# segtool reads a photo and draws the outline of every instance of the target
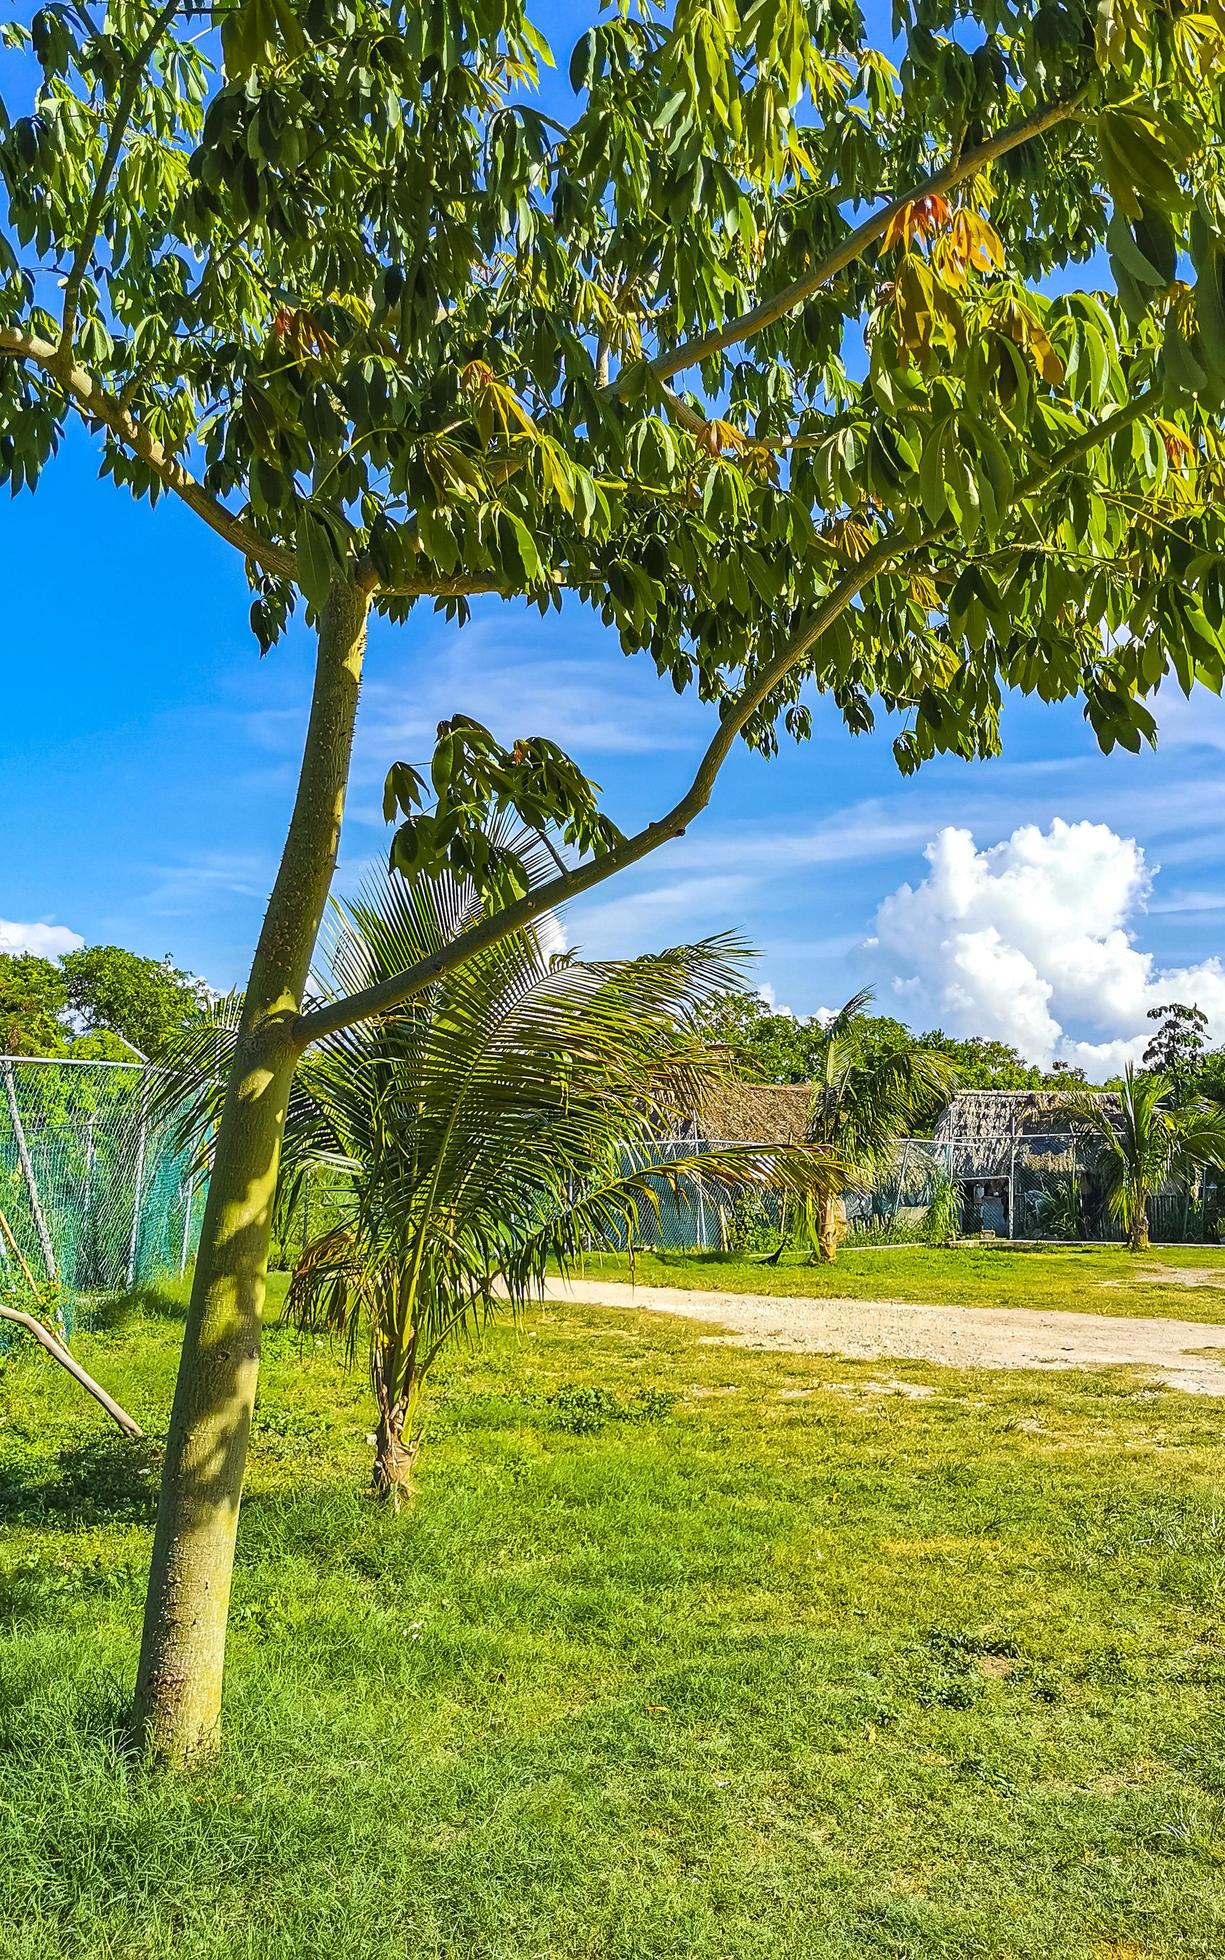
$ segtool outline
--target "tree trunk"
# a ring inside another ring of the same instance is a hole
[[[397,1512],[411,1494],[413,1468],[417,1453],[417,1444],[404,1441],[404,1430],[409,1408],[408,1398],[401,1398],[380,1413],[376,1434],[376,1447],[372,1478],[373,1494],[379,1499],[390,1503]]]
[[[272,1209],[290,1085],[300,1047],[296,1025],[338,849],[365,642],[368,598],[348,585],[335,587],[321,623],[312,703],[300,778],[287,840],[252,965],[235,1056],[218,1133],[171,1418],[155,1533],[134,1709],[135,1732],[159,1761],[181,1765],[213,1748],[219,1720],[229,1596],[247,1443],[256,1392]]]
[[[819,1200],[818,1223],[818,1245],[820,1258],[823,1263],[834,1263],[840,1246],[847,1234],[847,1214],[845,1199],[839,1195],[827,1195]]]
[[[419,1444],[416,1440],[405,1441],[405,1429],[418,1396],[412,1330],[405,1330],[400,1316],[405,1307],[399,1275],[389,1288],[388,1334],[373,1336],[370,1359],[371,1380],[378,1411],[372,1479],[372,1495],[398,1509],[411,1493],[413,1468]],[[405,1360],[406,1340],[409,1354]]]
[[[1133,1211],[1129,1239],[1129,1248],[1133,1251],[1143,1251],[1149,1249],[1150,1238],[1146,1199],[1141,1198]]]

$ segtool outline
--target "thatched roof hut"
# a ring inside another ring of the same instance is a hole
[[[1075,1103],[1085,1094],[1054,1090],[988,1090],[966,1089],[957,1091],[934,1127],[933,1136],[937,1142],[995,1142],[1001,1139],[1039,1139],[1054,1136],[1069,1136],[1084,1130],[1084,1124],[1075,1117]],[[1113,1091],[1094,1092],[1094,1099],[1109,1109],[1118,1110],[1118,1097]]]
[[[957,1160],[991,1162],[1002,1153],[1006,1160],[1014,1143],[1034,1147],[1045,1160],[1058,1146],[1069,1147],[1073,1138],[1085,1135],[1085,1124],[1074,1117],[1075,1094],[1056,1090],[966,1090],[957,1091],[933,1128],[932,1143],[958,1146]],[[807,1137],[813,1090],[812,1084],[749,1083],[733,1080],[711,1088],[686,1127],[688,1136],[710,1141],[775,1143],[801,1142]],[[1098,1101],[1117,1109],[1118,1097],[1112,1092],[1098,1092]]]
[[[724,1142],[793,1143],[806,1140],[812,1092],[810,1084],[760,1084],[731,1081],[709,1089],[700,1109],[694,1115],[689,1133],[704,1140]]]
[[[1044,1174],[1076,1170],[1092,1132],[1076,1111],[1076,1104],[1087,1092],[1044,1090],[964,1090],[957,1092],[933,1129],[933,1143],[946,1151],[949,1174],[959,1181],[1006,1177],[1024,1169]],[[1094,1092],[1094,1100],[1113,1112],[1118,1109],[1118,1096],[1112,1092]],[[1090,1156],[1095,1153],[1096,1146],[1088,1142]]]

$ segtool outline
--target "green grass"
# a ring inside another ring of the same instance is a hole
[[[777,1267],[745,1255],[710,1253],[637,1253],[632,1264],[625,1254],[592,1254],[583,1261],[577,1276],[655,1285],[816,1298],[892,1299],[912,1303],[1021,1307],[1225,1322],[1225,1249],[1163,1246],[1137,1256],[1120,1247],[1010,1247],[1003,1243],[945,1249],[911,1245],[842,1250],[834,1266],[813,1265],[804,1253],[786,1253]],[[1191,1285],[1138,1277],[1165,1269],[1210,1273],[1212,1278]]]
[[[438,1385],[416,1507],[397,1521],[366,1502],[368,1401],[327,1349],[271,1329],[240,1542],[224,1751],[216,1768],[186,1782],[152,1777],[122,1755],[116,1736],[134,1658],[153,1489],[147,1454],[118,1443],[49,1363],[9,1360],[0,1384],[0,1955],[16,1960],[791,1960],[1218,1960],[1225,1947],[1225,1781],[1220,1407],[1110,1375],[986,1375],[736,1351],[703,1343],[703,1328],[652,1314],[570,1309],[539,1315],[455,1360]],[[78,1343],[82,1357],[151,1429],[165,1418],[179,1328],[173,1309],[153,1299]],[[876,1392],[882,1378],[930,1387],[926,1401]]]

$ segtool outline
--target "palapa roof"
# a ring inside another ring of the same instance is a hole
[[[1087,1092],[1052,1090],[991,1090],[969,1089],[957,1091],[934,1127],[933,1139],[942,1142],[1068,1134],[1084,1128],[1075,1115],[1075,1103],[1083,1101]],[[1105,1108],[1118,1109],[1118,1098],[1115,1091],[1090,1092]]]
[[[806,1140],[812,1091],[810,1084],[764,1084],[730,1081],[709,1089],[694,1119],[695,1134],[706,1140],[731,1142],[792,1143]]]
[[[1075,1103],[1084,1098],[1085,1091],[964,1089],[956,1092],[934,1127],[931,1140],[938,1143],[989,1144],[1013,1139],[1069,1136],[1085,1128],[1074,1114]],[[690,1125],[692,1135],[711,1141],[773,1143],[803,1142],[807,1136],[813,1090],[812,1084],[751,1083],[733,1080],[709,1088]],[[1092,1092],[1107,1107],[1118,1108],[1118,1098],[1114,1092]]]

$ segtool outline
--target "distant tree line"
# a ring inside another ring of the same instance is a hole
[[[917,1033],[893,1016],[860,1012],[851,1030],[865,1066],[887,1057],[926,1052],[942,1055],[952,1064],[959,1088],[995,1090],[1118,1088],[1121,1076],[1091,1083],[1083,1070],[1058,1061],[1048,1070],[1025,1060],[1014,1046],[980,1036],[959,1039],[938,1028]],[[726,1048],[741,1079],[752,1082],[801,1083],[820,1080],[827,1046],[827,1031],[819,1017],[801,1018],[774,1009],[758,993],[746,990],[722,995],[706,1010],[705,1025],[709,1039]],[[1202,1094],[1225,1100],[1225,1048],[1209,1049],[1206,1018],[1198,1007],[1173,1002],[1150,1010],[1149,1019],[1159,1024],[1143,1054],[1143,1069],[1164,1075],[1177,1099],[1185,1101]]]
[[[39,1056],[126,1062],[158,1053],[204,1017],[210,993],[203,981],[174,966],[169,957],[160,962],[113,945],[95,945],[72,951],[55,961],[30,953],[0,953],[0,1053],[16,1056]]]

